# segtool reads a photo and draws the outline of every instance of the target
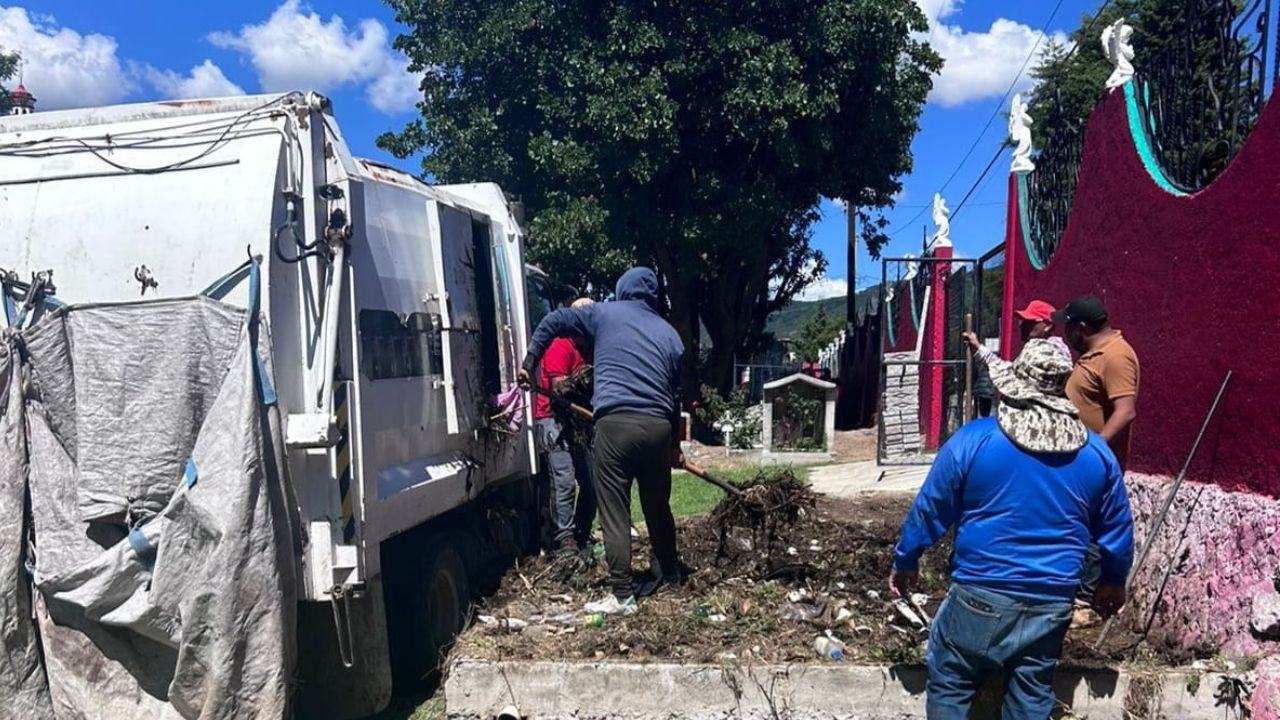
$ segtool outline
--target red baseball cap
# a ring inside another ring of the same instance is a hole
[[[1046,302],[1041,300],[1032,300],[1025,309],[1015,311],[1015,315],[1023,320],[1053,322],[1052,316],[1057,311],[1053,306]]]

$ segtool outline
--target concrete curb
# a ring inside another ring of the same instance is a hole
[[[799,665],[753,667],[655,663],[514,661],[494,662],[463,659],[454,663],[444,689],[449,719],[490,720],[506,705],[514,705],[529,720],[550,718],[645,720],[681,718],[691,720],[814,718],[849,720],[911,720],[925,717],[925,668],[915,666]],[[1069,717],[1091,720],[1124,720],[1131,717],[1165,717],[1186,720],[1221,718],[1224,708],[1216,706],[1214,691],[1223,676],[1178,670],[1159,673],[1128,671],[1062,671],[1055,680],[1055,690]],[[998,698],[982,697],[975,718],[999,718]]]

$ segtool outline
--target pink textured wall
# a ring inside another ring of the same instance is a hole
[[[930,284],[931,288],[920,356],[921,361],[939,361],[944,359],[944,335],[946,331],[946,284],[950,274],[949,264],[934,264]],[[921,385],[920,418],[921,428],[928,449],[937,449],[940,445],[943,410],[943,390],[944,368],[938,364],[921,367],[920,379]],[[930,255],[940,258],[949,258],[953,256],[953,247],[939,247]]]
[[[1211,484],[1185,483],[1179,491],[1147,561],[1135,578],[1135,591],[1125,615],[1130,619],[1148,619],[1155,609],[1149,640],[1181,650],[1205,655],[1221,651],[1229,656],[1245,657],[1280,653],[1280,644],[1254,639],[1249,627],[1253,597],[1258,591],[1271,589],[1280,549],[1280,501],[1247,493],[1229,492]],[[1146,542],[1152,521],[1170,487],[1169,478],[1130,474],[1127,480],[1138,546]],[[1170,564],[1176,565],[1162,594],[1159,587]]]
[[[1129,469],[1172,476],[1178,472],[1226,371],[1235,371],[1232,385],[1190,475],[1226,487],[1280,496],[1280,261],[1280,108],[1269,106],[1234,163],[1209,187],[1189,197],[1176,197],[1157,186],[1142,163],[1132,139],[1123,91],[1112,92],[1098,105],[1088,123],[1080,177],[1065,238],[1045,270],[1036,272],[1029,263],[1016,220],[1017,191],[1010,192],[1011,220],[1007,242],[1012,308],[1038,297],[1060,306],[1076,295],[1091,292],[1104,298],[1116,327],[1122,330],[1139,355],[1142,375]]]

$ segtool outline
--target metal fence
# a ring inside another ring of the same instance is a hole
[[[1169,27],[1147,33],[1134,58],[1136,74],[1129,91],[1135,92],[1144,132],[1150,138],[1153,155],[1170,183],[1181,191],[1192,192],[1204,188],[1222,173],[1238,153],[1264,109],[1270,89],[1268,79],[1272,49],[1272,0],[1183,0],[1178,16],[1169,20]],[[1046,266],[1061,242],[1073,204],[1082,156],[1085,118],[1068,117],[1058,86],[1046,81],[1036,92],[1036,101],[1052,104],[1045,125],[1053,130],[1035,159],[1036,171],[1026,178],[1026,204],[1031,260],[1036,267]],[[1159,18],[1138,16],[1133,24],[1165,22]],[[1275,73],[1280,73],[1280,52],[1277,52]]]

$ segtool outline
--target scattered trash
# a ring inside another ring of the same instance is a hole
[[[596,628],[603,627],[605,623],[605,615],[602,613],[591,613],[593,614],[584,615],[581,620],[581,625],[585,627],[594,627]]]
[[[1203,659],[1199,659],[1194,661],[1190,666],[1192,670],[1199,671],[1207,671],[1209,668],[1209,663]]]
[[[555,602],[569,604],[573,603],[573,599],[570,595],[564,594],[560,594],[556,595],[552,595],[548,597],[548,600]]]
[[[510,632],[519,632],[527,628],[529,624],[527,621],[517,618],[500,618],[488,615],[478,615],[477,621],[484,626]]]
[[[719,661],[726,662],[733,661],[737,659],[737,655],[732,652],[723,652],[716,656]]]
[[[864,625],[857,625],[852,628],[854,632],[860,635],[869,635],[874,631],[871,627]]]
[[[707,620],[713,623],[725,623],[728,619],[727,615],[717,613],[717,614],[708,615]]]
[[[787,554],[790,556],[798,556],[798,549],[793,546],[787,548]]]
[[[810,623],[816,620],[820,614],[820,610],[815,606],[811,604],[791,603],[783,608],[779,615],[780,619],[787,622],[797,622]]]
[[[855,614],[847,608],[842,608],[837,611],[836,620],[837,624],[843,624],[849,621]]]
[[[546,618],[549,623],[560,624],[571,624],[575,622],[577,618],[576,612],[563,612]]]
[[[880,600],[881,596],[879,592],[874,590],[868,590],[866,594],[866,598],[873,600]]]
[[[837,589],[841,590],[845,590],[846,588],[846,584],[842,582],[837,582],[836,585]]]
[[[925,622],[916,611],[911,608],[905,600],[897,597],[892,604],[894,609],[900,617],[916,629],[920,629],[925,627]]]
[[[818,656],[827,660],[839,661],[844,659],[844,644],[838,640],[828,635],[819,635],[814,642],[814,649]]]

